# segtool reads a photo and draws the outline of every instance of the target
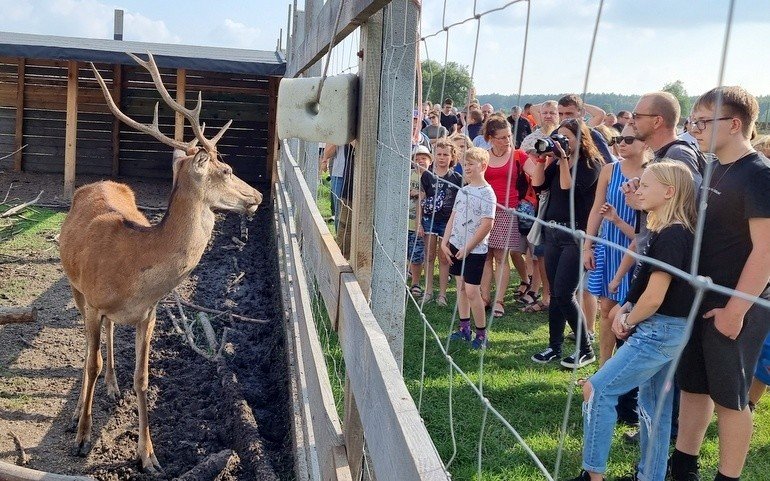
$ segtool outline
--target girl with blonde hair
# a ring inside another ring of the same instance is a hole
[[[573,481],[603,480],[616,420],[615,408],[619,396],[638,386],[639,392],[641,461],[634,479],[661,481],[665,479],[671,425],[673,396],[672,382],[666,383],[666,379],[681,345],[687,342],[686,333],[687,318],[694,293],[688,281],[673,275],[658,265],[640,260],[624,304],[614,319],[612,329],[617,337],[627,341],[583,386],[583,417],[584,421],[583,470]],[[649,212],[647,223],[651,236],[644,253],[647,257],[684,271],[689,269],[693,247],[695,218],[695,196],[692,174],[683,163],[665,160],[648,165],[643,174],[636,194],[641,208]]]

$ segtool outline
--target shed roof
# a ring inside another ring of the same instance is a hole
[[[88,61],[100,63],[135,65],[135,63],[125,52],[142,55],[149,51],[153,54],[159,67],[261,75],[283,76],[287,63],[281,52],[173,44],[165,44],[118,40],[96,39],[0,32],[0,56],[5,56],[44,59]]]

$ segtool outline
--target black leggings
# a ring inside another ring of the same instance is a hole
[[[546,228],[545,237],[545,265],[551,293],[551,299],[549,309],[549,345],[556,353],[561,353],[564,336],[565,323],[569,323],[573,331],[580,334],[581,353],[591,350],[586,327],[583,322],[582,329],[578,330],[578,322],[582,322],[580,310],[576,297],[576,293],[579,281],[579,273],[582,268],[582,259],[578,242],[571,234],[552,228]]]

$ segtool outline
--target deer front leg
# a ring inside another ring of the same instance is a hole
[[[107,391],[107,395],[110,400],[114,402],[120,398],[120,391],[116,380],[114,358],[114,324],[109,318],[105,317],[103,323],[105,328],[106,344],[106,358],[105,381]]]
[[[90,306],[86,306],[84,319],[87,351],[84,369],[83,382],[79,403],[79,417],[76,438],[75,455],[85,457],[90,451],[92,445],[91,440],[92,418],[92,407],[95,383],[102,368],[102,359],[100,345],[101,321],[97,310]]]
[[[147,473],[157,475],[162,469],[155,455],[149,429],[147,403],[148,375],[148,367],[150,343],[156,319],[155,305],[146,320],[142,322],[137,326],[135,342],[136,358],[134,377],[134,389],[137,396],[139,429],[138,452],[142,470]]]

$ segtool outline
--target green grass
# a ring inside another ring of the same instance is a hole
[[[548,345],[547,313],[525,314],[516,311],[511,294],[506,299],[506,316],[491,323],[489,336],[491,345],[484,355],[483,394],[525,441],[552,475],[555,467],[568,393],[573,391],[558,478],[568,479],[580,472],[582,441],[581,390],[575,386],[572,372],[555,365],[539,366],[530,360],[531,355]],[[477,480],[479,440],[484,414],[483,404],[461,375],[454,371],[450,384],[448,363],[416,307],[408,300],[405,323],[404,378],[415,402],[420,404],[420,412],[443,462],[447,463],[453,455],[453,441],[449,417],[449,403],[451,398],[454,435],[457,451],[449,470],[455,480]],[[545,479],[533,460],[507,427],[489,412],[486,418],[482,448],[482,481],[532,481]],[[743,480],[765,480],[770,469],[770,404],[769,395],[760,403],[755,416],[755,430]],[[342,419],[342,390],[338,382],[344,374],[342,354],[335,334],[328,326],[328,319],[320,304],[314,309],[338,410]],[[626,444],[621,435],[630,428],[616,427],[609,464],[609,479],[630,473],[639,457],[638,447]],[[424,316],[444,344],[452,326],[452,310],[429,303],[424,306]],[[480,354],[465,347],[451,345],[449,353],[474,384],[479,385]],[[707,433],[701,456],[702,479],[713,479],[718,461],[716,426],[713,422]],[[317,199],[322,215],[330,216],[328,181],[319,187]],[[448,291],[449,306],[454,306],[456,292],[452,281]],[[424,337],[426,347],[425,375],[420,389]],[[593,365],[580,371],[579,376],[589,376],[597,370]],[[574,344],[566,343],[565,350],[574,349]],[[512,278],[511,286],[518,284],[518,279]]]
[[[548,330],[546,314],[522,314],[513,308],[512,299],[506,299],[507,314],[490,325],[490,347],[484,355],[483,378],[483,394],[520,435],[552,475],[555,466],[568,392],[573,392],[558,479],[574,478],[580,470],[582,442],[581,391],[574,384],[572,372],[555,365],[538,366],[529,359],[532,354],[547,346]],[[448,462],[453,452],[449,413],[450,385],[448,365],[433,336],[428,330],[421,408],[423,418],[442,459]],[[482,401],[457,372],[451,378],[454,426],[457,454],[449,469],[455,479],[468,480],[477,479],[479,438],[484,414]],[[545,478],[509,429],[489,412],[483,437],[482,480],[541,480]],[[419,402],[424,325],[417,309],[409,302],[405,324],[404,377],[415,402]],[[770,405],[765,398],[759,407],[755,419],[756,428],[743,480],[763,480],[770,469]],[[622,433],[629,428],[618,427],[615,433],[608,471],[610,478],[630,473],[638,457],[638,448],[622,442]],[[465,347],[452,344],[449,351],[455,361],[477,387],[480,379],[480,354]],[[444,344],[451,328],[452,308],[442,308],[431,302],[424,309],[425,317]],[[718,458],[715,423],[708,430],[701,460],[703,479],[711,479],[715,472]],[[597,370],[594,364],[578,373],[587,377]],[[455,293],[450,283],[449,302],[453,306]],[[574,344],[567,343],[564,350],[573,350]]]
[[[65,213],[42,208],[28,209],[21,212],[22,216],[13,216],[0,220],[0,254],[12,256],[23,255],[31,251],[42,251],[52,246],[51,238],[57,234],[66,215]],[[0,204],[0,212],[4,212],[14,206]]]

